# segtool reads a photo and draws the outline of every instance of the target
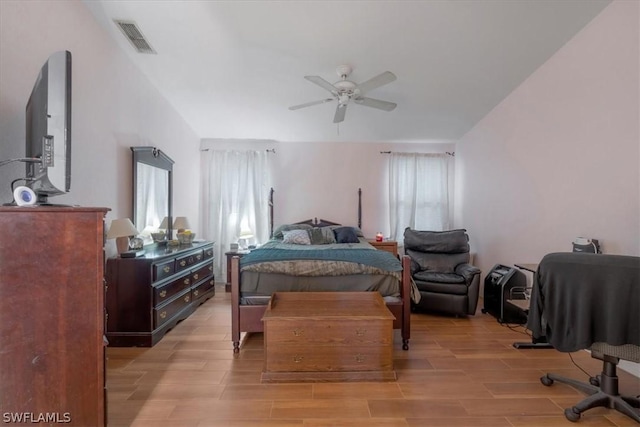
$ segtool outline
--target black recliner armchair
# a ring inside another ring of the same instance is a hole
[[[420,294],[420,301],[414,304],[414,308],[448,313],[462,316],[475,314],[478,302],[481,270],[469,263],[470,259],[468,237],[466,230],[461,229],[438,232],[413,230],[407,227],[404,233],[404,246],[405,254],[411,258],[411,276]]]

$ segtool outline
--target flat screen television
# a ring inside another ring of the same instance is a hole
[[[25,153],[27,158],[40,160],[28,162],[26,166],[26,183],[36,193],[38,205],[48,204],[48,197],[66,193],[70,191],[71,172],[71,53],[67,51],[60,51],[51,55],[41,69],[33,88],[26,107],[26,134]]]

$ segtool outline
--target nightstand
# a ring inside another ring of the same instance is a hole
[[[231,263],[233,256],[237,256],[241,258],[250,252],[249,250],[243,250],[234,252],[230,251],[225,253],[226,259],[226,275],[225,292],[231,292]]]
[[[387,251],[391,253],[396,257],[398,256],[398,245],[397,241],[393,240],[384,240],[381,242],[379,242],[374,239],[369,239],[367,242],[379,250],[383,250]]]

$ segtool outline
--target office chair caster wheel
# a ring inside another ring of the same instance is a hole
[[[550,386],[554,383],[553,379],[549,378],[548,375],[545,375],[540,378],[541,383],[546,386]]]
[[[564,412],[565,416],[569,421],[573,422],[577,422],[580,418],[581,414],[578,412],[576,412],[574,407],[570,408],[566,408]]]

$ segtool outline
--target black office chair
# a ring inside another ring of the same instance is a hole
[[[540,378],[543,385],[550,386],[556,381],[568,384],[588,394],[588,397],[564,411],[567,419],[574,422],[579,420],[582,413],[591,408],[601,406],[613,409],[625,414],[640,423],[640,399],[636,396],[623,396],[619,394],[619,382],[616,371],[619,360],[626,360],[640,364],[640,257],[575,253],[553,253],[545,256],[539,265],[532,293],[527,326],[535,337],[545,337],[553,347],[562,352],[572,352],[589,348],[593,357],[603,361],[603,368],[600,374],[591,378],[589,383],[549,373]]]

